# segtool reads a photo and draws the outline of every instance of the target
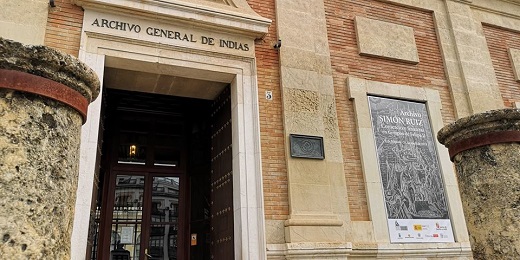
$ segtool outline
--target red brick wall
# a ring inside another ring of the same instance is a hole
[[[248,0],[249,5],[260,15],[273,21],[266,36],[261,40],[257,40],[255,46],[257,65],[259,99],[262,160],[264,195],[264,202],[266,219],[273,219],[282,220],[287,219],[288,211],[288,197],[287,176],[284,143],[283,121],[280,84],[279,75],[279,61],[278,52],[272,47],[277,40],[275,13],[275,7],[274,0]],[[265,91],[273,91],[273,99],[269,101],[265,99]]]
[[[520,82],[515,81],[513,69],[509,55],[509,48],[514,48],[520,50],[520,32],[517,32],[487,25],[484,25],[483,28],[490,53],[504,103],[506,107],[513,107],[514,102],[520,102]]]
[[[421,87],[426,87],[438,90],[441,96],[443,108],[442,115],[445,123],[453,121],[454,115],[452,101],[444,71],[444,67],[436,34],[432,13],[424,11],[372,0],[325,0],[325,7],[327,18],[328,33],[335,88],[338,117],[341,137],[351,216],[351,220],[369,220],[366,192],[360,160],[359,147],[355,121],[355,115],[352,101],[348,100],[346,88],[346,79],[348,75],[370,80],[398,84]],[[416,65],[373,57],[359,56],[358,51],[354,21],[354,16],[360,16],[406,26],[413,27],[418,50],[420,62]]]
[[[70,0],[55,0],[56,7],[50,9],[48,17],[44,45],[54,48],[77,57],[79,52],[81,32],[83,19],[83,11],[81,7],[72,4]]]

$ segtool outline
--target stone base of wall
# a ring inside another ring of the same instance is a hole
[[[290,243],[286,244],[267,244],[267,255],[269,260],[308,259],[403,259],[447,259],[468,260],[473,259],[471,249],[469,243],[441,243],[419,244],[356,243]]]

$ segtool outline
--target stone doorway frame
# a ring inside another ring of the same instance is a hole
[[[113,57],[142,62],[154,63],[180,73],[185,77],[189,75],[204,75],[206,80],[221,82],[227,80],[231,87],[233,171],[233,203],[234,217],[235,259],[266,259],[263,195],[261,161],[258,90],[256,72],[256,61],[254,57],[243,57],[196,50],[109,35],[87,32],[83,32],[79,58],[94,70],[102,81],[107,58]],[[88,118],[82,129],[78,187],[72,241],[72,259],[81,259],[85,256],[88,237],[88,231],[93,194],[94,176],[99,167],[100,149],[100,125],[101,98],[97,98],[89,107]]]

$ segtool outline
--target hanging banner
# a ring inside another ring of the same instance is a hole
[[[443,242],[454,242],[454,238],[445,193],[445,188],[438,159],[436,147],[425,103],[370,96],[369,103],[379,168],[383,188],[390,238],[391,243],[420,243]]]

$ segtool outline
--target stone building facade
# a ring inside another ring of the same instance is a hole
[[[473,259],[455,174],[447,150],[433,138],[439,129],[459,118],[497,108],[517,107],[520,97],[520,6],[519,0],[68,0],[39,0],[7,2],[0,14],[0,36],[29,44],[44,44],[77,57],[96,71],[102,83],[102,95],[90,105],[88,119],[82,129],[78,188],[71,246],[73,259],[110,259],[118,253],[128,254],[134,259],[189,259],[456,259]],[[405,135],[412,130],[423,134],[424,145],[399,143],[408,138],[393,139],[382,124]]]

